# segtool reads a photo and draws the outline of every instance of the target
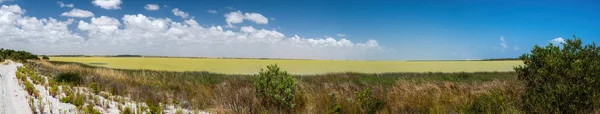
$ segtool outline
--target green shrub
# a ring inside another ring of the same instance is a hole
[[[363,91],[361,91],[355,92],[357,99],[356,97],[356,101],[359,106],[363,112],[369,114],[373,114],[377,112],[378,110],[382,109],[384,105],[385,105],[383,101],[374,97],[372,94],[371,90],[368,88]]]
[[[261,99],[264,106],[274,106],[280,109],[287,110],[289,111],[295,107],[295,103],[292,102],[295,97],[296,80],[289,74],[286,71],[282,70],[276,65],[269,65],[266,70],[262,68],[258,75],[254,76],[253,82],[256,92],[256,96]]]
[[[103,114],[101,112],[93,108],[95,107],[92,105],[87,105],[85,109],[84,110],[84,114]]]
[[[91,83],[90,86],[90,88],[94,94],[98,94],[100,90],[98,89],[100,89],[96,83]]]
[[[36,90],[34,85],[29,81],[26,80],[24,81],[25,85],[25,89],[29,94],[30,95],[34,96],[35,98],[39,97],[39,92]]]
[[[149,110],[150,110],[150,114],[162,114],[163,110],[160,104],[156,105],[158,104],[148,104]]]
[[[600,96],[600,74],[600,48],[593,43],[582,47],[581,39],[575,37],[574,40],[568,39],[561,47],[551,44],[545,47],[535,46],[530,54],[525,54],[520,57],[524,62],[524,66],[520,66],[514,68],[518,74],[518,79],[524,81],[525,85],[525,91],[522,96],[522,109],[528,113],[591,113],[596,109],[600,108],[599,102]]]
[[[52,96],[56,97],[58,94],[59,88],[57,84],[53,84],[55,85],[52,85],[49,91],[49,94]]]
[[[50,58],[49,57],[44,55],[43,57],[42,55],[42,60],[50,60]]]
[[[56,76],[55,79],[56,82],[66,83],[70,84],[74,84],[76,85],[81,83],[82,82],[82,78],[81,78],[80,74],[72,72],[67,72],[65,73],[61,73]]]
[[[131,111],[133,110],[128,106],[126,106],[122,112],[121,110],[121,114],[135,114]]]

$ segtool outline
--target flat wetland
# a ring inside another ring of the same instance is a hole
[[[296,74],[318,74],[338,72],[382,73],[397,72],[492,72],[496,71],[501,72],[508,72],[513,71],[514,66],[523,65],[522,61],[518,60],[486,61],[361,61],[339,60],[290,60],[268,59],[229,59],[207,58],[170,58],[148,57],[51,57],[51,61],[76,62],[94,66],[101,66],[110,68],[129,69],[142,69],[166,71],[205,71],[217,73],[232,74],[253,74],[258,72],[262,68],[270,64],[277,64],[291,73]]]

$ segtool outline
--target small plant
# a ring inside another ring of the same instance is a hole
[[[53,84],[50,89],[49,92],[50,95],[54,97],[56,97],[58,94],[59,88],[57,84]]]
[[[90,88],[94,94],[98,94],[100,90],[98,89],[100,89],[96,83],[91,83],[90,86]]]
[[[39,112],[42,114],[45,112],[45,104],[42,98],[41,97],[38,99],[37,106],[39,108]]]
[[[163,109],[162,108],[160,104],[156,105],[157,104],[149,104],[149,106],[150,114],[162,114]]]
[[[363,91],[361,91],[355,92],[357,98],[356,101],[364,113],[370,114],[374,114],[375,113],[382,108],[383,108],[384,104],[384,102],[378,99],[373,96],[371,90],[368,88]]]
[[[34,85],[29,81],[25,80],[24,83],[25,81],[25,89],[29,94],[30,95],[34,96],[36,98],[40,97],[39,96],[39,92],[36,90]]]
[[[327,114],[340,114],[344,113],[342,111],[342,106],[338,103],[337,102],[336,97],[334,93],[330,93],[329,96],[329,101],[331,104],[331,106],[329,106],[329,110],[328,110]]]
[[[296,105],[292,102],[295,97],[295,93],[296,83],[295,79],[289,74],[286,71],[282,70],[276,65],[269,65],[266,70],[262,68],[258,75],[254,76],[253,82],[256,92],[256,96],[261,99],[263,105],[268,106],[275,106],[280,109],[289,110],[293,109]]]
[[[74,84],[76,85],[81,83],[82,82],[82,78],[81,78],[80,74],[72,72],[67,72],[65,73],[61,73],[56,76],[55,79],[56,82],[66,83],[70,84]]]
[[[34,99],[30,97],[28,97],[28,106],[29,106],[31,111],[34,112],[36,112],[36,109]]]
[[[134,114],[129,106],[126,106],[124,110],[123,108],[123,112],[122,110],[121,114]]]
[[[85,109],[84,108],[84,113],[87,114],[103,114],[101,112],[95,109],[93,105],[87,105]]]

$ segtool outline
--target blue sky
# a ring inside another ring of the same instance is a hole
[[[47,41],[42,38],[29,38],[36,35],[19,35],[9,38],[0,38],[0,47],[30,50],[42,54],[120,54],[124,53],[150,55],[193,56],[270,57],[293,58],[392,60],[421,59],[473,59],[515,57],[527,52],[535,45],[546,45],[556,38],[571,38],[574,34],[582,38],[585,43],[597,42],[600,38],[600,0],[553,0],[549,1],[537,0],[495,0],[491,1],[451,0],[392,1],[382,0],[357,1],[353,0],[337,1],[321,1],[313,0],[291,1],[262,0],[258,1],[232,0],[122,0],[105,0],[121,2],[108,9],[89,0],[63,0],[59,1],[47,0],[0,0],[2,5],[16,5],[26,12],[19,14],[23,19],[30,17],[71,21],[66,27],[68,31],[62,31],[71,36],[57,35],[55,39]],[[132,23],[123,19],[127,15],[135,15],[135,19],[140,18],[141,13],[150,22],[164,22],[167,27],[156,31],[142,31],[153,27],[144,28],[144,23]],[[242,14],[258,14],[268,20],[252,19],[243,17],[242,22],[228,24],[226,15],[238,11]],[[118,21],[117,29],[103,30],[108,26],[101,23],[93,23],[91,18],[100,18],[102,15]],[[94,16],[84,17],[60,16],[76,8],[91,12]],[[175,16],[173,12],[175,8],[188,14],[187,18]],[[161,9],[150,11],[143,7],[149,4],[157,4]],[[184,30],[185,36],[173,36],[171,29]],[[214,33],[203,31],[212,27],[223,29],[222,33]],[[193,29],[194,24],[185,24],[185,20],[195,20],[201,29]],[[13,24],[15,30],[38,32],[33,30],[24,30],[23,25]],[[82,22],[91,24],[93,29],[86,29],[80,26]],[[177,22],[189,28],[176,28],[172,22]],[[30,45],[44,45],[37,48],[33,48],[15,44]],[[59,3],[71,4],[75,7],[60,7]],[[242,28],[251,28],[251,32],[243,32]],[[241,37],[248,38],[243,40],[228,42]],[[164,36],[173,38],[166,40],[156,36]],[[139,34],[145,34],[131,39],[127,38]],[[53,33],[31,33],[26,34],[57,34]],[[295,35],[299,35],[298,40],[292,40]],[[226,35],[229,29],[234,35]],[[51,22],[42,22],[45,27]],[[208,13],[212,9],[217,13]],[[207,38],[196,38],[200,36]]]

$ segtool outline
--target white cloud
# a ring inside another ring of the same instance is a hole
[[[244,18],[244,15],[240,12],[242,11],[238,11],[236,12],[231,12],[224,15],[226,22],[229,25],[227,26],[232,26],[232,24],[242,23]]]
[[[268,22],[269,20],[261,14],[257,13],[245,13],[244,16],[246,17],[243,17],[247,20],[253,21],[254,22],[258,24],[268,24]]]
[[[505,40],[503,36],[501,36],[500,39],[501,43],[500,44],[502,47],[502,51],[503,51],[508,48],[508,45],[507,45]]]
[[[341,37],[345,37],[346,35],[347,34],[338,33],[337,36]]]
[[[62,13],[61,16],[73,17],[84,18],[92,17],[95,15],[91,12],[86,10],[83,10],[76,8],[72,9],[71,11]]]
[[[178,16],[182,18],[188,18],[189,16],[189,14],[185,12],[181,11],[177,8],[174,8],[172,11],[172,13],[176,16]]]
[[[146,4],[146,6],[144,8],[149,11],[155,11],[160,9],[160,6],[156,4]]]
[[[234,24],[242,23],[245,19],[246,20],[252,21],[258,24],[268,24],[269,20],[261,14],[257,13],[244,13],[243,15],[241,11],[237,11],[235,12],[231,12],[224,15],[227,25],[228,26],[233,27],[233,23]]]
[[[225,7],[226,9],[233,10],[235,8],[231,7]]]
[[[96,6],[98,6],[104,9],[112,10],[117,9],[121,9],[120,4],[121,6],[122,2],[121,0],[93,0],[92,3]]]
[[[555,44],[556,45],[558,45],[563,43],[567,43],[564,41],[566,40],[561,37],[559,37],[554,39],[553,39],[548,42]]]
[[[59,4],[61,8],[64,7],[73,8],[74,6],[74,4],[65,4],[61,1],[56,2]],[[1,1],[2,0],[0,0],[0,1]]]
[[[210,9],[206,11],[207,13],[216,14],[218,13],[216,10]]]
[[[200,26],[194,19],[189,19],[182,22],[175,22],[168,18],[149,17],[141,14],[133,15],[124,15],[120,20],[112,17],[105,16],[79,21],[76,29],[83,31],[79,33],[72,33],[68,26],[73,23],[72,19],[61,21],[51,18],[37,18],[24,15],[24,11],[17,5],[0,7],[0,37],[0,47],[30,51],[39,54],[131,54],[154,55],[185,56],[228,57],[253,57],[286,58],[333,59],[368,59],[364,57],[384,51],[374,39],[359,43],[353,42],[347,39],[335,39],[330,37],[322,38],[308,38],[297,35],[288,36],[275,30],[260,29],[249,26],[243,26],[235,30],[226,30],[219,26]]]
[[[79,21],[78,28],[79,29],[86,31],[98,32],[105,33],[111,33],[115,32],[118,28],[119,25],[121,25],[119,21],[117,19],[110,17],[106,16],[102,16],[98,18],[93,18],[91,19],[91,23],[88,23],[83,21]]]

